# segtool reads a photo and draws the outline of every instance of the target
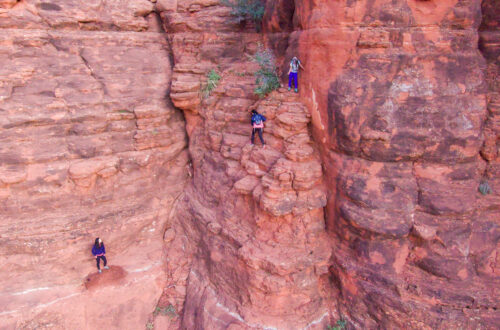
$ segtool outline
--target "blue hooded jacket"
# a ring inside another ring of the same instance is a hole
[[[104,243],[102,243],[100,247],[96,247],[95,244],[92,249],[92,253],[94,256],[103,255],[106,253],[105,250]]]
[[[266,121],[266,117],[264,115],[256,113],[257,114],[253,114],[251,118],[251,123],[252,125],[256,122],[260,120],[261,122],[265,122]]]

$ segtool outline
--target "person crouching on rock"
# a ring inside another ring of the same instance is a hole
[[[292,87],[292,81],[294,82],[295,90],[296,93],[298,93],[298,74],[299,68],[305,69],[304,68],[300,61],[297,57],[293,57],[290,63],[290,68],[288,72],[289,76],[289,84],[288,91],[290,91]]]
[[[96,237],[95,242],[95,243],[92,249],[92,254],[96,257],[96,261],[97,267],[99,273],[102,273],[102,270],[100,268],[100,261],[102,258],[104,265],[104,269],[109,269],[105,255],[105,247],[101,239]]]
[[[252,110],[251,122],[252,126],[251,143],[253,145],[254,145],[255,135],[256,131],[258,134],[261,142],[263,146],[265,146],[265,142],[263,138],[263,133],[264,123],[266,120],[265,116],[259,114],[256,110]]]

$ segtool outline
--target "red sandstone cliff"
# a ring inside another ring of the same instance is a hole
[[[457,0],[439,1],[365,1],[287,0],[267,1],[262,34],[256,33],[253,24],[241,25],[218,0],[133,0],[125,2],[0,0],[1,55],[0,104],[2,130],[0,150],[1,241],[0,322],[11,328],[116,328],[135,329],[153,325],[157,328],[218,329],[304,328],[323,329],[342,317],[350,328],[495,328],[499,323],[499,231],[500,181],[498,155],[498,6],[493,0],[477,1]],[[260,101],[253,93],[256,64],[250,59],[261,43],[271,48],[286,67],[291,56],[297,54],[305,64],[300,97],[280,90]],[[120,266],[83,286],[84,277],[96,267],[86,251],[97,234],[106,240],[110,263]],[[267,116],[266,149],[249,146],[249,108],[254,107]],[[212,68],[222,76],[218,86],[206,99],[200,93]],[[173,307],[179,316],[152,314],[157,303],[160,311]],[[482,196],[477,188],[486,181],[492,193]]]
[[[165,281],[162,237],[173,201],[183,189],[188,159],[182,114],[173,107],[167,96],[171,77],[170,50],[164,34],[156,23],[152,3],[142,0],[119,3],[112,1],[5,1],[0,1],[0,267],[0,328],[55,329],[139,328],[144,326],[160,295]],[[88,291],[84,286],[85,277],[97,269],[89,250],[96,236],[102,237],[106,245],[109,264],[122,267],[104,272],[101,285]]]
[[[333,300],[351,325],[363,328],[389,327],[434,328],[494,328],[500,321],[498,310],[499,292],[499,199],[497,154],[498,144],[497,102],[498,50],[498,2],[484,2],[483,55],[478,49],[478,30],[482,17],[479,1],[409,1],[295,1],[294,28],[286,55],[299,54],[307,68],[304,73],[302,94],[312,115],[314,136],[320,147],[328,190],[327,227],[332,247],[330,277]],[[484,197],[477,189],[483,180],[489,183],[493,193]],[[490,63],[485,76],[484,53]]]

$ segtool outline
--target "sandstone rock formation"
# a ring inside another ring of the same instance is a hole
[[[171,77],[170,50],[164,35],[151,12],[153,5],[145,0],[119,3],[113,1],[0,1],[0,270],[0,328],[53,329],[139,328],[144,326],[160,295],[164,282],[163,235],[172,203],[183,189],[187,171],[186,135],[181,113],[174,109],[167,96]],[[89,291],[84,286],[87,275],[95,272],[95,262],[90,253],[92,242],[98,236],[104,239],[111,268],[104,276],[114,273],[115,267],[124,275],[102,282]]]
[[[173,78],[171,96],[175,105],[184,110],[195,177],[174,210],[177,218],[176,238],[168,243],[168,251],[177,251],[183,248],[184,253],[171,256],[172,272],[182,276],[172,276],[170,295],[178,310],[183,308],[182,328],[263,328],[267,327],[290,328],[326,324],[329,314],[320,291],[319,275],[327,273],[326,263],[330,254],[325,236],[323,208],[327,204],[318,152],[311,141],[308,129],[310,117],[306,108],[291,94],[278,92],[261,101],[254,96],[255,80],[253,73],[259,68],[250,59],[263,41],[250,23],[242,29],[230,15],[230,10],[215,2],[185,1],[173,9],[162,11],[161,15],[171,42],[174,58]],[[250,108],[255,108],[268,117],[265,133],[267,148],[250,145]],[[206,74],[212,69],[218,71],[221,77],[218,87],[205,99],[201,92],[206,82]],[[179,274],[179,264],[185,270]]]
[[[342,318],[350,329],[407,328],[417,329],[496,328],[499,323],[500,191],[498,87],[499,53],[498,2],[470,0],[267,1],[262,33],[257,33],[253,22],[239,22],[219,0],[42,1],[38,0],[0,0],[0,142],[1,267],[0,294],[0,324],[8,328],[63,328],[250,329],[322,329]],[[279,89],[263,99],[254,96],[256,63],[251,58],[261,46],[273,49],[285,74],[291,56],[298,55],[307,68],[300,74],[301,96]],[[112,269],[98,276],[88,252],[94,236],[103,237]],[[265,148],[250,145],[249,111],[254,108],[266,115]],[[214,91],[203,93],[211,69],[222,77]]]
[[[305,64],[302,94],[312,114],[315,140],[319,143],[324,165],[329,196],[327,208],[327,226],[333,248],[331,268],[332,295],[336,297],[340,311],[352,326],[363,328],[387,327],[436,328],[490,328],[499,323],[498,302],[498,265],[499,237],[497,171],[493,158],[496,153],[495,92],[494,82],[499,72],[490,72],[489,135],[482,153],[489,164],[480,155],[484,139],[483,126],[487,114],[484,61],[477,47],[478,29],[482,18],[479,1],[402,1],[295,2],[294,28],[285,57],[298,53]],[[488,36],[497,34],[484,32],[485,49],[491,50],[490,62],[498,64],[498,54]],[[487,178],[495,193],[483,197],[478,190],[479,184]],[[494,5],[485,1],[491,15]],[[495,24],[487,24],[485,30],[497,28]],[[495,69],[496,64],[490,64],[490,71]]]

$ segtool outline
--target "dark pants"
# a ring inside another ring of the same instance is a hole
[[[102,259],[104,263],[104,267],[106,267],[107,263],[106,257],[104,256],[97,256],[96,259],[97,269],[100,270],[100,260]]]
[[[254,144],[255,134],[257,132],[259,136],[260,140],[263,146],[265,143],[263,137],[263,129],[261,128],[253,128],[252,130],[251,139],[251,143]]]
[[[293,87],[292,86],[292,80],[294,83],[294,85],[297,90],[298,88],[298,73],[296,72],[290,72],[289,77],[289,88]]]

